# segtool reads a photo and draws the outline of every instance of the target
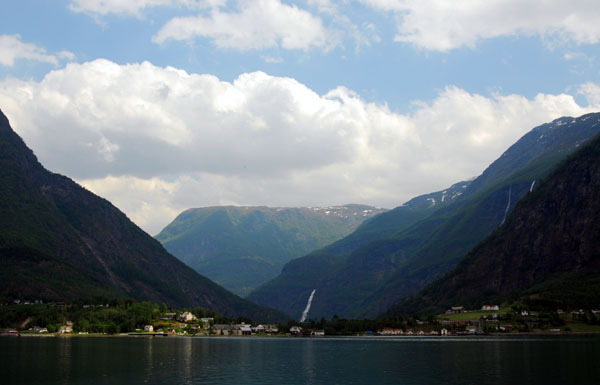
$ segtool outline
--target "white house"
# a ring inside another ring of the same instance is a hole
[[[481,310],[484,311],[497,311],[499,310],[499,306],[497,305],[484,305]]]
[[[186,311],[180,315],[179,319],[184,322],[187,322],[196,320],[197,318],[195,315],[190,312],[188,312]]]
[[[145,325],[144,328],[144,332],[153,332],[154,330],[152,325]]]
[[[58,332],[62,334],[67,333],[73,333],[73,322],[69,321],[68,320],[65,324],[60,327]]]

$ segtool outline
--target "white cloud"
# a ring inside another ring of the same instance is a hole
[[[92,15],[99,15],[116,14],[132,16],[140,16],[141,12],[146,9],[160,6],[179,7],[183,7],[192,9],[199,8],[206,8],[223,5],[227,0],[72,0],[68,8],[75,12],[86,13]]]
[[[450,2],[446,0],[360,0],[361,2],[379,10],[396,13],[398,26],[396,41],[407,42],[428,50],[447,51],[464,46],[473,47],[478,40],[512,35],[539,36],[545,39],[574,42],[578,44],[593,44],[600,41],[600,8],[596,0],[574,0],[566,2],[562,0],[548,0],[544,1],[532,0],[455,0]]]
[[[152,39],[156,42],[162,43],[170,39],[177,40],[191,40],[199,37],[212,38],[217,46],[223,48],[232,48],[245,51],[277,47],[294,50],[306,50],[314,47],[326,49],[335,44],[320,18],[314,16],[309,12],[299,8],[295,5],[287,5],[278,0],[240,0],[239,5],[240,11],[236,13],[224,12],[218,9],[213,9],[208,17],[201,15],[190,17],[180,17],[174,18],[167,22]]]
[[[600,106],[600,85],[593,83],[589,82],[582,85],[578,88],[578,94],[583,95],[590,105],[595,106]]]
[[[45,49],[34,44],[22,42],[21,37],[18,35],[0,35],[0,65],[11,67],[14,65],[16,60],[21,59],[33,60],[53,64],[55,66],[59,64],[59,59],[73,60],[75,56],[74,54],[68,51],[61,51],[56,55],[47,54]]]
[[[105,60],[70,65],[50,73],[41,81],[6,79],[0,82],[0,106],[18,132],[49,169],[71,176],[117,205],[146,230],[155,234],[184,208],[219,204],[270,205],[284,206],[340,204],[354,202],[393,207],[416,195],[441,189],[455,182],[478,174],[510,145],[532,127],[564,115],[578,116],[600,106],[600,87],[591,82],[576,90],[592,104],[587,107],[578,105],[573,96],[540,94],[532,99],[517,95],[477,95],[456,87],[446,87],[431,103],[417,103],[412,114],[396,114],[386,106],[366,102],[350,90],[340,86],[322,96],[293,79],[270,76],[261,72],[242,74],[232,83],[220,81],[216,76],[192,74],[171,67],[161,68],[148,63],[121,65]]]

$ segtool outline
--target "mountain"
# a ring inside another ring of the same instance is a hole
[[[452,306],[465,305],[471,308],[478,308],[484,304],[520,299],[550,309],[596,308],[600,302],[600,222],[598,215],[600,211],[600,135],[564,163],[536,190],[522,199],[503,225],[475,248],[450,272],[415,295],[392,307],[387,314],[393,316],[400,314],[438,313]]]
[[[278,277],[260,287],[247,297],[252,301],[279,309],[294,317],[299,317],[312,291],[316,289],[310,312],[313,317],[329,317],[335,314],[345,317],[375,317],[403,298],[416,292],[451,269],[479,242],[505,221],[517,202],[532,189],[563,159],[600,131],[599,114],[589,114],[576,119],[565,117],[535,128],[525,135],[496,160],[477,178],[467,185],[455,199],[442,203],[440,198],[429,212],[420,212],[413,220],[405,221],[406,214],[392,219],[392,213],[410,212],[401,207],[384,214],[390,218],[389,229],[380,236],[373,232],[364,241],[358,232],[365,232],[364,228],[377,221],[376,217],[349,236],[328,248],[288,262]],[[395,230],[395,223],[401,223],[399,230]]]
[[[282,313],[256,305],[236,296],[199,274],[165,251],[161,244],[145,233],[109,202],[95,195],[64,176],[47,171],[38,161],[34,154],[11,128],[5,115],[0,110],[0,297],[7,299],[42,299],[48,301],[69,301],[80,298],[84,299],[126,297],[166,304],[177,308],[197,306],[209,308],[231,317],[243,316],[263,320],[279,320],[287,318]]]
[[[363,205],[346,205],[320,208],[280,208],[258,207],[236,207],[232,206],[197,208],[184,211],[155,237],[172,254],[200,273],[239,295],[246,295],[253,289],[278,275],[286,262],[329,244],[347,235],[357,228],[362,222],[385,210]]]
[[[318,253],[325,254],[342,254],[355,250],[364,245],[372,241],[389,237],[407,228],[430,215],[435,211],[452,203],[459,199],[472,181],[464,181],[455,184],[444,190],[415,197],[400,206],[393,209],[377,215],[359,226],[356,230],[347,236],[319,250]]]

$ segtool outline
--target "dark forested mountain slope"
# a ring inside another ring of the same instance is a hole
[[[563,159],[600,130],[600,114],[589,114],[578,118],[562,118],[535,128],[525,135],[465,188],[461,195],[452,201],[428,213],[396,231],[383,232],[381,238],[372,233],[368,242],[355,242],[356,247],[340,247],[348,244],[350,239],[380,218],[398,213],[399,208],[383,214],[362,226],[353,234],[327,248],[288,263],[278,277],[259,288],[248,297],[255,302],[281,309],[294,316],[301,313],[312,290],[316,289],[310,313],[315,317],[337,315],[348,317],[374,317],[405,297],[416,292],[451,269],[479,242],[503,222],[519,200],[540,182]]]
[[[535,191],[524,198],[503,225],[474,249],[456,268],[442,278],[427,286],[423,291],[391,308],[387,314],[392,315],[422,312],[439,312],[450,306],[466,305],[472,307],[488,303],[522,298],[550,308],[596,308],[600,302],[600,136],[571,157]]]
[[[197,273],[164,250],[160,243],[145,233],[109,202],[93,194],[66,177],[46,171],[17,134],[13,132],[6,117],[0,111],[0,295],[5,298],[37,299],[65,301],[80,298],[125,296],[178,307],[199,306],[210,308],[229,316],[243,315],[258,319],[276,319],[286,318],[281,313],[261,307],[238,297]]]
[[[364,205],[347,205],[317,208],[310,207],[286,208],[221,206],[190,209],[183,212],[156,236],[168,251],[197,271],[239,295],[246,295],[254,288],[278,275],[286,262],[329,244],[347,235],[357,228],[361,223],[386,210]]]

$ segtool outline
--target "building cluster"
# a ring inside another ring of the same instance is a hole
[[[323,336],[325,335],[325,331],[321,329],[303,329],[302,327],[298,326],[292,326],[290,329],[290,335],[295,336]]]
[[[410,329],[405,330],[397,328],[385,328],[377,330],[377,334],[383,336],[410,336],[441,335],[448,335],[448,331],[445,327],[440,330],[433,330],[425,331],[421,329],[416,330]]]
[[[271,324],[265,324],[251,325],[243,323],[238,324],[216,324],[212,326],[210,330],[212,334],[225,336],[230,335],[247,336],[259,334],[277,334],[279,331],[277,325]]]

